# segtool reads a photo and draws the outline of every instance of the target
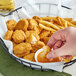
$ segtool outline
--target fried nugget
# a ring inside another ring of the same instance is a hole
[[[43,51],[38,54],[37,57],[38,62],[45,63],[56,62],[60,62],[61,61],[60,57],[58,57],[51,59],[47,59],[46,56],[51,50],[49,46],[44,46],[43,49]]]
[[[12,31],[8,30],[5,34],[4,39],[7,40],[12,40],[13,31],[11,30]]]
[[[13,41],[12,40],[13,44],[13,48],[17,45],[19,45]]]
[[[29,37],[31,34],[35,36],[38,41],[40,38],[36,31],[26,31],[25,35],[26,33],[26,38],[30,38]]]
[[[30,43],[31,44],[35,44],[37,41],[36,37],[32,34],[27,38],[26,37],[26,42]]]
[[[28,29],[31,30],[35,30],[35,29],[38,25],[36,21],[33,19],[28,19],[29,24]]]
[[[43,29],[38,25],[38,26],[34,28],[34,31],[36,31],[38,35],[40,34]]]
[[[35,53],[35,52],[44,46],[46,45],[41,41],[37,41],[36,44],[32,45],[32,48],[31,52]]]
[[[15,30],[23,30],[25,33],[27,31],[28,23],[27,19],[22,19],[20,20],[19,20],[15,27]]]
[[[29,54],[29,50],[28,53],[18,54],[13,54],[18,57],[20,57],[18,58],[24,57],[24,56]]]
[[[20,55],[26,53],[24,54],[29,54],[31,49],[32,49],[31,44],[27,43],[23,43],[25,42],[21,43],[15,46],[13,50],[14,50],[14,54],[15,54],[18,55],[16,54]]]
[[[45,38],[43,37],[48,37],[50,33],[50,31],[44,30],[40,33],[39,37],[40,35],[40,39]]]
[[[50,38],[51,37],[45,37],[40,40],[42,41],[46,44],[47,44]]]
[[[15,43],[19,43],[23,42],[26,38],[26,37],[25,33],[21,30],[16,30],[13,34],[13,36],[12,37]]]
[[[35,62],[35,56],[34,58],[35,54],[36,53],[31,53],[23,57],[24,59],[29,60]]]
[[[14,30],[15,27],[17,22],[14,20],[8,20],[6,23],[8,30]]]

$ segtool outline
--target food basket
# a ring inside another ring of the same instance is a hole
[[[16,9],[9,14],[8,13],[7,17],[4,18],[8,20],[10,16],[10,19],[12,19],[13,15],[17,14],[15,15],[17,15],[17,20],[21,19],[22,18],[27,18],[27,16],[31,17],[36,15],[37,16],[44,16],[42,17],[49,16],[55,16],[66,17],[70,17],[74,19],[75,19],[75,15],[73,15],[74,13],[74,11],[70,8],[66,6],[57,4],[56,3],[54,4],[50,2],[47,3],[43,2],[45,3],[39,2],[41,3],[37,2],[33,3],[33,5],[27,2],[27,5],[25,6],[22,7],[24,8],[20,7],[17,9]],[[5,42],[9,42],[11,45],[11,43],[12,42],[8,41],[2,39],[4,38],[0,37],[0,43],[1,45],[7,53],[17,61],[25,66],[27,66],[33,69],[41,70],[41,71],[45,70],[45,71],[49,70],[53,70],[54,69],[49,69],[45,68],[40,65],[36,64],[36,62],[33,62],[26,60],[25,61],[21,58],[19,58],[12,54],[7,50],[9,50]],[[63,69],[66,67],[71,65],[75,63],[76,61],[76,59],[73,59],[73,60],[67,63],[64,63]],[[26,12],[25,13],[27,12],[29,14],[25,17],[26,16],[20,16],[19,11],[21,13],[22,12],[21,9],[25,9]],[[10,48],[10,45],[9,46]]]

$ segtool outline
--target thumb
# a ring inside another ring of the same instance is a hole
[[[47,58],[50,59],[51,58],[55,58],[59,56],[68,55],[70,55],[71,54],[69,48],[66,47],[68,47],[67,44],[63,45],[62,47],[52,51],[47,54]]]

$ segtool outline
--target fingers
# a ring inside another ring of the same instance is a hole
[[[65,32],[64,30],[60,30],[58,31],[52,35],[47,44],[51,49],[58,41],[65,41],[66,39],[64,31]]]
[[[63,45],[62,47],[52,51],[47,54],[47,57],[49,60],[50,58],[54,58],[59,56],[63,56],[63,55],[70,55],[70,52],[69,52],[70,51],[69,48],[67,48],[68,47],[67,44]],[[68,50],[69,50],[69,51]]]
[[[57,41],[53,47],[54,50],[60,48],[61,47],[63,42],[61,41]]]

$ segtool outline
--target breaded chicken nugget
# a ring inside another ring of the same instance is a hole
[[[15,27],[17,22],[14,20],[8,20],[6,23],[8,30],[14,30]]]
[[[31,30],[35,30],[35,26],[36,28],[38,26],[37,22],[33,19],[28,19],[29,24],[28,29]]]
[[[12,37],[15,43],[19,43],[23,42],[26,38],[26,37],[25,33],[21,30],[16,30],[13,34],[13,36]]]
[[[20,57],[24,57],[24,56],[29,54],[29,50],[27,54],[26,53],[20,54],[13,54],[16,56],[20,58]]]
[[[26,38],[30,38],[29,37],[31,34],[35,36],[38,41],[40,38],[36,31],[26,31],[25,35],[26,33]]]
[[[26,53],[24,54],[29,54],[31,49],[32,49],[31,44],[27,43],[21,43],[17,45],[16,45],[13,50],[14,50],[14,54],[15,54],[18,55],[16,54],[20,55]]]
[[[42,41],[46,44],[47,44],[50,38],[51,37],[45,37],[40,40]]]
[[[27,31],[28,23],[27,19],[22,19],[20,20],[19,20],[15,27],[15,30],[23,30],[25,33]]]
[[[32,34],[27,38],[26,37],[26,42],[30,43],[31,44],[35,44],[37,41],[36,37]]]
[[[51,31],[44,30],[40,33],[39,37],[40,35],[40,39],[41,39],[45,37],[49,36],[50,32]]]
[[[17,45],[19,45],[13,41],[12,40],[13,44],[13,48]]]
[[[7,40],[12,40],[13,31],[11,30],[12,31],[8,30],[5,34],[4,39]]]
[[[31,52],[35,53],[35,52],[44,46],[46,45],[41,41],[37,41],[36,44],[32,45],[32,48]]]
[[[41,34],[39,33],[43,30],[39,25],[36,27],[34,27],[34,31],[38,32],[37,33],[37,34]]]
[[[36,53],[31,53],[23,57],[24,59],[29,60],[35,62],[35,56],[34,58],[35,54]]]

